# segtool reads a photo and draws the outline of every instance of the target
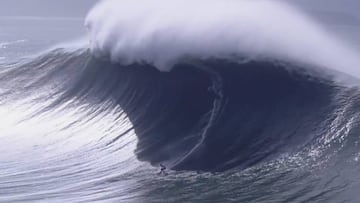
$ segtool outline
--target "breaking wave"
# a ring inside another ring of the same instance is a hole
[[[325,191],[344,192],[344,197],[356,188],[356,184],[341,181],[337,182],[338,177],[326,176],[319,182],[324,188],[317,194],[308,191],[298,197],[298,191],[287,192],[294,178],[298,178],[298,173],[290,170],[316,168],[325,169],[326,174],[335,169],[345,167],[352,173],[357,170],[360,151],[358,146],[360,93],[358,88],[359,58],[357,53],[300,12],[283,2],[273,1],[196,0],[188,4],[184,1],[146,1],[138,2],[109,0],[100,2],[89,14],[85,24],[89,31],[90,47],[52,49],[36,57],[26,58],[13,63],[2,63],[0,71],[0,112],[1,118],[0,137],[1,141],[0,154],[0,181],[7,183],[6,187],[0,186],[0,200],[10,201],[49,198],[57,198],[57,194],[73,194],[66,197],[67,201],[138,200],[135,196],[143,186],[133,182],[149,172],[154,173],[150,165],[164,164],[174,171],[185,171],[190,173],[184,179],[191,181],[194,175],[191,171],[220,173],[242,172],[247,176],[239,179],[231,174],[226,181],[244,181],[240,185],[257,189],[265,187],[261,181],[275,181],[274,176],[283,182],[274,183],[280,192],[275,194],[286,200],[306,197],[308,201],[329,196]],[[231,192],[231,186],[225,193],[237,200],[262,202],[257,198],[267,196],[249,193],[250,200]],[[121,179],[134,187],[124,186],[119,192],[114,181]],[[148,187],[140,200],[148,200],[149,194],[159,195]],[[179,201],[194,200],[190,193],[177,197]],[[313,177],[304,176],[300,181],[316,185]],[[117,194],[103,192],[105,184]],[[283,170],[277,174],[273,170]],[[204,196],[213,194],[209,191]]]
[[[174,65],[173,70],[169,72],[161,72],[151,65],[135,64],[125,66],[93,58],[88,50],[66,51],[59,49],[51,52],[19,67],[6,69],[3,74],[5,84],[18,85],[3,88],[3,98],[8,97],[10,101],[19,98],[30,97],[30,103],[34,101],[43,101],[48,104],[35,113],[40,115],[45,112],[67,106],[87,106],[92,109],[89,113],[90,119],[106,112],[112,112],[115,108],[130,121],[131,125],[125,132],[133,130],[137,138],[136,154],[139,159],[154,164],[165,163],[170,167],[177,170],[222,171],[234,168],[247,168],[262,162],[273,160],[284,154],[294,154],[306,149],[327,148],[328,137],[335,133],[344,138],[349,132],[345,131],[357,118],[357,89],[334,81],[332,74],[323,74],[328,71],[279,61],[257,60],[236,61],[221,59],[195,60],[191,59],[182,61]],[[115,134],[114,142],[119,138]],[[10,82],[9,78],[17,81]],[[335,135],[332,139],[339,138]]]

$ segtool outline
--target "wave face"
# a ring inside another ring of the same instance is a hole
[[[77,91],[69,91],[77,97],[79,92],[87,88],[86,94],[92,93],[92,98],[112,98],[122,108],[133,125],[138,141],[136,153],[139,159],[154,164],[164,163],[176,170],[222,171],[234,168],[245,168],[274,159],[285,153],[295,153],[314,144],[324,145],[316,140],[322,136],[330,134],[333,129],[329,128],[337,117],[338,111],[348,105],[342,97],[349,96],[340,91],[341,87],[337,86],[329,79],[323,79],[301,67],[284,63],[277,63],[266,61],[256,61],[238,62],[223,60],[188,61],[174,65],[173,71],[166,73],[159,72],[156,68],[146,65],[133,65],[122,67],[93,59],[90,63],[94,66],[85,72],[80,83],[73,86]],[[88,80],[90,74],[97,74],[98,84]],[[348,115],[350,119],[355,116],[353,112]],[[345,126],[336,126],[341,128]]]
[[[149,161],[153,163],[170,162],[174,169],[191,170],[220,171],[235,167],[246,168],[263,161],[270,160],[282,153],[288,153],[295,152],[313,141],[318,133],[322,132],[339,104],[331,102],[335,91],[326,81],[314,80],[311,76],[301,73],[301,70],[289,72],[284,66],[271,63],[255,61],[242,64],[220,60],[176,65],[174,71],[168,74],[162,74],[158,72],[149,73],[143,68],[137,68],[134,82],[129,90],[136,93],[131,97],[134,102],[128,106],[123,104],[129,101],[129,97],[119,102],[135,127],[135,131],[139,139],[137,152],[140,159]],[[199,72],[196,67],[200,67],[210,71]],[[143,75],[139,82],[138,75]],[[149,87],[149,83],[154,84]]]

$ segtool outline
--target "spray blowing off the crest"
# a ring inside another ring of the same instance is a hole
[[[92,52],[97,56],[107,58],[114,62],[127,65],[134,63],[147,63],[153,65],[162,71],[169,71],[175,63],[185,57],[189,57],[201,59],[216,58],[228,58],[239,57],[252,59],[261,58],[267,58],[302,63],[329,68],[352,75],[360,76],[358,54],[333,37],[308,17],[283,2],[263,0],[255,1],[245,1],[226,0],[222,1],[208,0],[185,1],[175,0],[170,1],[160,0],[147,1],[110,0],[101,2],[91,10],[86,19],[86,25],[89,31]]]

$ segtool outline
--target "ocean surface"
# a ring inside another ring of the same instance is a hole
[[[242,3],[216,4],[209,3],[209,12],[188,9],[188,13],[199,18],[192,21],[174,11],[184,9],[180,2],[173,11],[171,5],[163,4],[170,12],[159,12],[151,5],[138,6],[128,1],[123,5],[124,12],[118,12],[119,2],[111,0],[92,9],[87,18],[0,17],[0,202],[250,202],[351,202],[360,202],[360,101],[358,52],[334,36],[350,35],[354,38],[357,27],[346,25],[352,32],[330,33],[309,18],[302,18],[303,14],[284,5],[252,3],[242,5],[250,11],[267,8],[265,14],[276,13],[272,18],[287,17],[280,26],[269,28],[267,18],[249,15],[237,15],[234,8]],[[303,29],[282,35],[283,31],[291,29],[293,25],[301,25]],[[161,163],[167,167],[166,174],[159,174]],[[218,14],[210,8],[224,8]]]

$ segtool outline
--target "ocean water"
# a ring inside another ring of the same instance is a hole
[[[141,7],[126,0],[122,9],[131,11],[114,14],[119,6],[118,1],[110,1],[93,9],[87,19],[75,18],[0,17],[0,202],[254,202],[358,202],[360,183],[360,114],[360,92],[358,86],[358,54],[331,34],[324,32],[310,19],[304,18],[290,7],[269,3],[242,5],[249,9],[269,9],[287,17],[288,26],[280,26],[266,36],[256,34],[250,24],[267,31],[267,18],[241,16],[248,24],[238,21],[233,9],[239,4],[209,4],[209,8],[221,8],[231,14],[223,18],[204,11],[195,24],[189,23],[188,18],[175,12],[166,2],[163,7],[173,11],[156,14],[157,8],[146,4]],[[294,21],[304,26],[301,43],[297,43],[297,31],[285,37],[279,33],[290,28]],[[240,49],[234,43],[255,42],[259,49],[243,50],[255,46],[250,43]],[[166,175],[158,174],[162,163],[167,167]],[[248,30],[224,27],[225,22]],[[225,39],[220,43],[210,43],[215,39]],[[311,51],[306,45],[315,45]],[[103,10],[109,6],[115,10]],[[190,14],[199,10],[189,10]]]

